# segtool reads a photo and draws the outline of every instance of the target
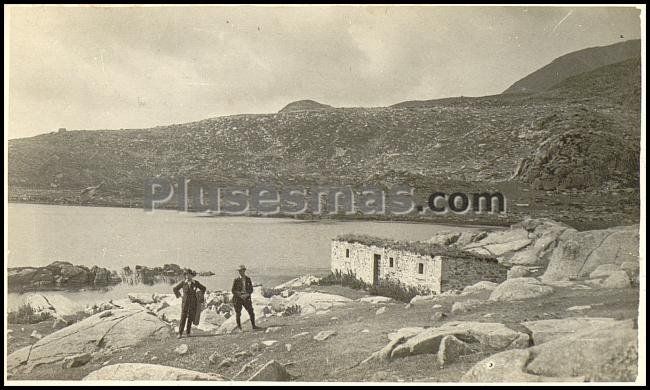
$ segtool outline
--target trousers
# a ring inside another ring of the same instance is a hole
[[[236,316],[236,322],[238,327],[241,328],[241,313],[242,307],[246,310],[249,315],[252,326],[255,327],[255,316],[254,311],[252,305],[252,301],[250,297],[245,299],[237,298],[233,298],[233,303]]]

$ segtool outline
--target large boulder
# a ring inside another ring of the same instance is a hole
[[[132,347],[147,340],[163,341],[172,335],[170,327],[154,315],[143,309],[138,310],[126,309],[116,309],[99,313],[48,335],[44,337],[32,345],[10,354],[7,359],[7,369],[12,370],[21,366],[32,367],[57,363],[68,357],[85,353],[96,354],[109,354],[122,349]]]
[[[545,218],[538,219],[527,219],[513,226],[522,228],[528,232],[528,237],[533,240],[533,244],[523,249],[512,254],[507,262],[514,265],[535,266],[546,266],[548,262],[548,258],[555,247],[558,239],[563,232],[569,230],[575,230],[567,225]]]
[[[288,381],[292,379],[292,376],[288,373],[283,365],[274,360],[272,360],[267,363],[251,376],[248,380],[251,381]]]
[[[224,321],[219,326],[214,332],[217,334],[230,334],[237,328],[236,317],[234,314]],[[246,327],[250,326],[250,319],[248,314],[246,310],[242,309],[240,318],[242,327]],[[264,316],[264,305],[254,304],[253,308],[256,319],[263,318]]]
[[[55,287],[55,281],[53,271],[47,268],[33,268],[9,268],[7,274],[8,291],[30,291]]]
[[[301,315],[311,314],[317,311],[329,310],[335,306],[339,306],[347,304],[353,300],[342,296],[317,292],[297,292],[286,299],[286,305],[289,306],[297,305],[301,307]]]
[[[586,277],[602,264],[614,264],[619,265],[625,262],[639,262],[639,225],[631,225],[599,230],[579,232],[572,230],[565,231],[559,238],[558,246],[554,250],[550,257],[548,266],[543,276],[543,281],[554,280],[565,280]]]
[[[318,282],[321,279],[312,275],[304,275],[281,284],[275,287],[276,290],[282,290],[290,288],[298,288],[302,287],[309,286]]]
[[[552,287],[542,284],[538,279],[527,277],[515,278],[506,280],[494,289],[489,298],[491,301],[508,301],[529,299],[543,296],[551,294],[554,291]]]
[[[521,265],[533,267],[545,267],[559,237],[566,230],[575,230],[566,225],[546,218],[527,219],[506,230],[476,231],[457,233],[459,232],[447,232],[439,233],[427,242],[450,246],[454,248],[496,257],[502,263],[506,265]]]
[[[534,345],[539,345],[554,339],[571,335],[582,331],[615,328],[621,329],[626,328],[633,328],[634,324],[632,320],[622,321],[618,321],[612,318],[584,317],[570,317],[561,319],[551,319],[523,322],[522,324],[531,331],[532,338]]]
[[[468,286],[464,288],[462,294],[466,295],[467,294],[471,294],[480,293],[486,291],[493,291],[498,285],[497,283],[489,281],[481,281],[474,284],[475,285]]]
[[[363,297],[358,299],[359,302],[365,302],[373,304],[388,303],[393,302],[395,301],[391,298],[383,296],[369,296],[367,297]]]
[[[227,320],[215,310],[206,309],[201,312],[200,320],[198,325],[196,325],[196,328],[206,332],[212,332],[216,330]]]
[[[636,380],[638,363],[637,334],[638,330],[627,327],[612,326],[595,329],[590,328],[560,337],[526,349],[517,351],[505,351],[489,357],[478,363],[463,376],[462,381],[475,382],[525,382],[548,381],[556,382],[577,381],[596,381],[631,382]]]
[[[597,278],[606,277],[610,276],[613,272],[620,270],[620,266],[616,264],[606,263],[608,264],[603,264],[599,265],[596,269],[589,274],[589,278],[593,279]]]
[[[614,272],[608,277],[603,281],[602,286],[604,288],[626,288],[631,287],[631,282],[627,272],[623,271],[624,270],[620,270]]]
[[[29,305],[35,314],[46,313],[55,318],[61,319],[65,316],[69,316],[84,311],[84,307],[77,303],[59,294],[50,295],[46,296],[42,294],[33,293],[23,297],[23,303]]]
[[[498,323],[464,322],[455,321],[446,323],[439,327],[429,328],[407,339],[403,344],[397,345],[391,354],[391,358],[398,358],[406,356],[421,354],[434,354],[438,352],[441,341],[445,336],[452,335],[461,340],[469,344],[475,344],[477,350],[484,351],[498,351],[513,348],[526,348],[529,344],[529,338],[528,334],[514,330],[502,324]]]
[[[612,327],[594,330],[590,329],[568,336],[555,339],[535,347],[531,348],[535,358],[528,364],[527,369],[531,374],[546,376],[585,376],[587,380],[592,380],[598,376],[599,380],[614,381],[627,381],[634,380],[636,376],[636,362],[631,362],[619,358],[628,354],[630,348],[636,350],[638,329]],[[603,377],[600,367],[609,366],[609,377]],[[632,378],[628,375],[631,371],[635,371]]]
[[[206,373],[184,369],[173,367],[152,364],[136,363],[121,363],[106,366],[92,372],[82,379],[86,381],[97,380],[130,381],[193,381],[197,380],[220,381],[224,380],[223,376],[213,373]]]
[[[470,345],[460,340],[453,335],[449,335],[444,337],[441,341],[437,356],[437,363],[441,366],[457,361],[460,357],[472,354],[475,352],[470,346]]]
[[[525,371],[527,363],[531,360],[532,354],[530,349],[515,349],[501,352],[491,356],[477,363],[461,377],[461,382],[513,383],[524,382],[581,382],[584,378],[560,378],[540,376],[531,374]]]

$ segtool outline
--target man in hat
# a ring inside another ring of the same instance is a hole
[[[245,308],[249,315],[253,330],[262,329],[255,325],[255,316],[252,304],[251,295],[253,291],[253,287],[251,279],[245,275],[246,268],[243,264],[238,267],[239,277],[235,278],[232,285],[233,301],[236,317],[237,326],[241,331],[241,311],[243,306]]]
[[[185,269],[184,274],[185,280],[181,282],[172,289],[177,298],[181,297],[180,291],[182,291],[182,298],[181,313],[178,338],[181,339],[183,332],[183,330],[186,326],[186,333],[189,338],[192,322],[196,315],[196,310],[198,299],[198,294],[199,290],[204,294],[207,288],[197,281],[192,278],[197,274],[189,269]]]

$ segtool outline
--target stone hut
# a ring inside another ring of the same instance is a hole
[[[352,273],[357,278],[369,284],[376,285],[387,279],[396,280],[408,286],[416,287],[436,293],[440,293],[455,289],[459,290],[481,281],[504,282],[507,277],[507,267],[499,264],[496,258],[475,253],[452,249],[439,245],[423,242],[404,242],[359,235],[343,235],[331,241],[331,272]]]

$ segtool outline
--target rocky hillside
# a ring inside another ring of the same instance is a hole
[[[640,40],[628,40],[628,41],[606,46],[589,48],[570,53],[560,57],[554,60],[549,64],[518,81],[503,92],[507,94],[512,93],[524,93],[539,92],[547,90],[570,77],[583,73],[608,65],[620,62],[640,55],[641,44]]]
[[[613,181],[619,187],[638,186],[638,166],[629,162],[637,159],[640,129],[640,65],[637,58],[571,77],[543,92],[531,94],[506,94],[474,98],[465,97],[402,103],[390,107],[368,108],[332,108],[309,100],[292,103],[276,114],[238,115],[146,129],[87,131],[68,131],[9,141],[8,150],[9,197],[10,201],[81,204],[139,205],[142,200],[143,181],[156,176],[175,178],[185,177],[228,185],[251,185],[260,183],[304,185],[324,184],[385,185],[389,183],[406,183],[428,193],[446,183],[464,183],[471,188],[484,190],[512,179],[519,192],[539,180],[543,189],[609,190]],[[622,157],[594,175],[601,152]],[[82,189],[105,182],[95,198],[82,194]],[[518,203],[529,203],[518,199],[516,192],[508,195]],[[559,170],[562,180],[548,180]],[[449,184],[449,191],[459,189],[456,184]],[[591,175],[585,180],[576,177],[586,173]],[[570,148],[561,151],[565,141]]]

